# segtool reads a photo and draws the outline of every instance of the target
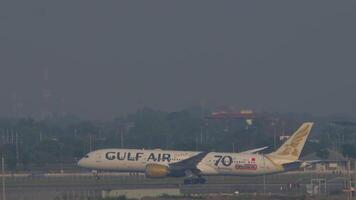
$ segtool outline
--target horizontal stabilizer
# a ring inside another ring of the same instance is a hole
[[[302,168],[303,168],[311,166],[319,163],[324,163],[328,161],[318,160],[309,160],[307,161],[302,161],[301,169]]]

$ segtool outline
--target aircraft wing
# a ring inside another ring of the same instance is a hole
[[[238,153],[252,154],[258,153],[259,152],[263,150],[268,148],[270,146],[267,146],[259,148],[246,151],[240,152]]]
[[[197,169],[197,167],[198,163],[210,152],[201,152],[191,157],[181,161],[175,163],[169,164],[169,167],[172,169],[191,169]]]

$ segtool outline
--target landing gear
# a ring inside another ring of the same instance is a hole
[[[184,185],[189,185],[200,184],[204,184],[206,183],[206,179],[203,178],[199,173],[199,171],[186,170],[185,173],[185,174],[187,178],[185,179],[184,180]]]
[[[98,181],[100,180],[100,178],[99,174],[97,170],[92,170],[92,173],[95,179]]]
[[[190,178],[184,179],[184,184],[187,185],[201,184],[205,184],[206,183],[206,179],[202,178],[203,177],[199,177],[197,178]]]

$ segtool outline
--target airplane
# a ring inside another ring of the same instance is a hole
[[[155,149],[157,150],[131,149],[104,149],[92,151],[79,160],[78,166],[93,170],[103,170],[134,173],[144,173],[146,177],[151,178],[180,177],[186,177],[183,184],[203,184],[207,181],[202,176],[226,175],[249,176],[265,175],[285,172],[298,169],[307,166],[313,162],[307,162],[299,160],[302,150],[313,125],[311,121],[302,124],[298,130],[280,147],[274,152],[267,154],[260,154],[259,152],[267,147],[260,148],[238,153],[212,152],[182,151],[174,151]]]

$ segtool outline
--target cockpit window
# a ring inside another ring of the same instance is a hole
[[[89,158],[89,155],[85,155],[84,158]]]

